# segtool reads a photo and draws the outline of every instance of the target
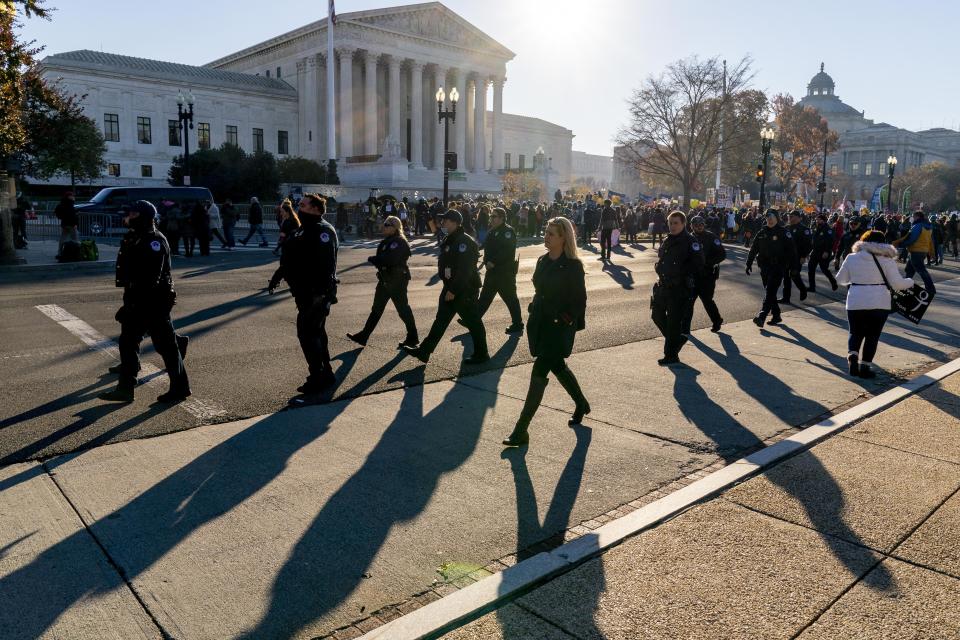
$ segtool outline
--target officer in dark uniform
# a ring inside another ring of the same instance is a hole
[[[849,220],[847,229],[841,237],[838,248],[834,266],[836,270],[843,261],[852,251],[853,245],[858,241],[863,232],[861,220],[858,215],[855,215]]]
[[[332,305],[336,303],[338,238],[335,228],[323,219],[326,209],[326,200],[318,194],[306,194],[300,201],[298,211],[301,223],[300,228],[284,242],[278,275],[288,283],[297,307],[297,336],[308,366],[309,374],[304,384],[296,390],[304,394],[318,393],[332,386],[336,381],[331,367],[325,323]]]
[[[369,257],[368,261],[376,267],[378,281],[374,296],[373,306],[364,327],[360,332],[353,334],[348,333],[347,337],[358,344],[364,346],[377,325],[386,307],[388,300],[392,300],[399,316],[406,326],[406,339],[397,346],[406,346],[415,347],[419,343],[418,333],[414,317],[408,302],[407,289],[411,277],[407,262],[411,254],[409,243],[403,232],[401,220],[395,216],[388,216],[383,223],[384,238],[379,244],[375,255]]]
[[[443,215],[443,223],[447,234],[442,241],[438,261],[439,276],[443,283],[436,317],[428,335],[416,348],[404,346],[405,351],[426,363],[455,315],[459,315],[469,330],[473,341],[474,350],[472,355],[463,361],[468,364],[478,364],[489,360],[485,330],[479,315],[478,296],[481,283],[477,265],[479,253],[477,242],[462,229],[462,215],[452,208]]]
[[[124,223],[130,230],[124,240],[123,250],[118,253],[116,264],[116,286],[124,288],[122,308],[116,314],[121,326],[119,349],[121,360],[118,385],[115,390],[99,395],[102,400],[132,402],[139,364],[140,344],[146,333],[150,335],[156,351],[162,357],[170,382],[170,390],[156,398],[161,403],[178,403],[192,395],[170,315],[176,298],[170,270],[170,248],[166,239],[155,227],[156,208],[148,201],[140,200],[124,208]]]
[[[687,340],[683,333],[684,320],[689,312],[691,303],[695,298],[696,277],[705,269],[704,253],[700,244],[695,237],[686,231],[686,215],[680,211],[673,211],[666,217],[670,235],[660,245],[655,270],[660,279],[654,286],[651,304],[653,321],[664,336],[664,357],[658,360],[658,365],[665,366],[679,362],[678,353]]]
[[[813,229],[812,252],[809,259],[808,268],[808,292],[816,292],[815,274],[818,266],[823,274],[827,277],[833,291],[838,290],[838,285],[830,269],[830,260],[832,256],[834,237],[834,231],[827,221],[827,215],[822,213],[816,216],[815,228]]]
[[[479,314],[481,318],[489,308],[495,296],[499,294],[510,312],[511,324],[506,330],[506,334],[522,333],[524,328],[516,286],[518,263],[516,259],[516,231],[505,220],[506,212],[501,208],[494,208],[490,217],[490,229],[483,244],[483,260],[486,270],[482,289],[479,296]]]
[[[792,291],[791,282],[796,285],[800,292],[799,298],[802,302],[807,296],[807,289],[801,278],[801,270],[812,249],[812,232],[807,226],[803,224],[801,211],[795,209],[789,213],[789,224],[786,228],[792,235],[796,248],[797,260],[790,268],[788,273],[783,282],[783,297],[777,301],[781,304],[791,304],[791,295]]]
[[[775,208],[766,211],[766,225],[757,232],[747,259],[746,274],[751,275],[753,262],[756,259],[760,267],[765,294],[760,313],[752,321],[759,327],[763,327],[768,314],[773,315],[769,323],[775,325],[782,321],[781,314],[777,299],[777,293],[788,269],[796,263],[796,246],[790,232],[780,225],[779,214]]]
[[[714,299],[716,283],[719,277],[719,264],[726,259],[726,252],[721,241],[717,235],[707,230],[704,219],[700,216],[694,216],[691,222],[694,237],[699,244],[704,257],[705,267],[703,271],[696,276],[696,283],[695,296],[691,300],[688,312],[684,320],[682,334],[689,335],[694,306],[697,298],[701,300],[706,311],[712,323],[711,331],[715,333],[719,331],[723,322]]]

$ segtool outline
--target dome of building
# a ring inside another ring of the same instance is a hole
[[[808,85],[808,96],[825,95],[833,95],[835,84],[832,78],[824,70],[824,63],[821,63],[820,72],[813,77]]]

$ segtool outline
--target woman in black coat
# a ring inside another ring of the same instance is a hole
[[[577,253],[575,228],[567,218],[557,217],[547,223],[544,240],[548,252],[539,259],[533,277],[535,296],[530,304],[527,332],[531,354],[535,357],[530,384],[521,414],[513,431],[503,444],[512,447],[527,445],[529,441],[528,427],[542,400],[548,381],[546,375],[551,371],[576,404],[569,425],[579,424],[584,416],[590,412],[590,406],[583,394],[575,376],[564,360],[571,355],[577,331],[585,327],[586,296],[584,267]]]

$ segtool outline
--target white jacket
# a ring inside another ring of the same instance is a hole
[[[208,210],[209,222],[209,229],[214,230],[212,229],[222,230],[222,221],[219,209],[215,203],[212,202]]]
[[[846,302],[846,310],[891,309],[891,295],[872,256],[876,256],[890,286],[896,291],[910,289],[914,283],[912,279],[902,276],[895,261],[897,250],[891,245],[883,243],[857,242],[852,246],[852,252],[845,259],[836,277],[838,283],[849,287]]]

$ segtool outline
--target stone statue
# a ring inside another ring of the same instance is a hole
[[[384,139],[381,146],[381,160],[386,161],[397,161],[403,159],[401,142],[389,134]]]

